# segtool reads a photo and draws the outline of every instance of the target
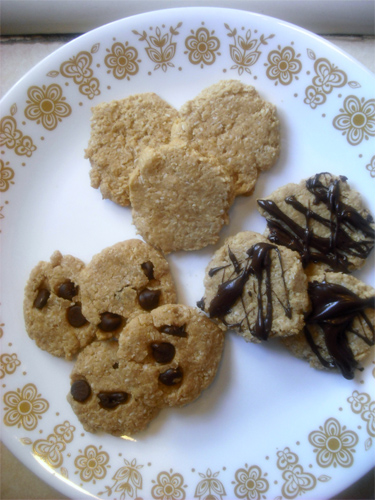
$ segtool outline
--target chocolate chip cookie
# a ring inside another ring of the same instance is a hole
[[[103,250],[99,254],[95,255],[80,275],[80,281],[82,301],[82,312],[89,321],[98,327],[97,338],[108,338],[118,335],[127,322],[136,315],[153,309],[163,304],[176,302],[176,292],[174,283],[168,263],[162,254],[146,243],[138,239],[130,239],[116,244]]]
[[[313,368],[340,371],[345,378],[353,379],[357,369],[361,369],[359,362],[368,355],[375,339],[375,290],[370,286],[365,284],[353,276],[342,273],[328,272],[309,277],[308,288],[312,309],[306,320],[306,325],[298,335],[283,339],[283,342],[294,355],[308,361]]]
[[[309,310],[309,301],[307,291],[307,279],[303,270],[299,254],[284,247],[271,244],[263,235],[249,231],[240,233],[227,239],[222,247],[214,255],[206,270],[204,282],[205,293],[199,305],[211,318],[215,318],[229,329],[234,329],[248,341],[259,342],[275,336],[286,336],[299,333],[304,324],[304,313]]]
[[[119,358],[135,363],[142,368],[142,376],[138,382],[147,388],[143,400],[150,406],[154,407],[175,406],[182,406],[196,399],[212,382],[216,374],[223,351],[224,337],[222,329],[203,314],[198,309],[180,304],[166,304],[150,312],[136,317],[124,329],[119,339]]]
[[[24,305],[23,305],[26,330],[28,334],[40,348],[54,355],[70,359],[83,347],[90,343],[96,336],[96,326],[88,321],[82,312],[82,299],[80,289],[80,275],[85,266],[83,262],[69,254],[64,256],[57,250],[51,257],[50,262],[40,261],[31,272],[30,276],[25,288]]]
[[[142,366],[124,359],[118,359],[118,341],[106,340],[108,341],[96,341],[84,349],[78,356],[71,375],[71,388],[67,398],[72,408],[86,431],[91,432],[104,432],[116,435],[131,435],[144,429],[159,412],[159,408],[146,406],[143,401],[144,389],[141,383],[142,377]]]

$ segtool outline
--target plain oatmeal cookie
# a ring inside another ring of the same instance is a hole
[[[130,196],[133,221],[138,231],[147,242],[167,253],[180,250],[196,250],[217,242],[223,225],[228,223],[229,218],[228,213],[232,199],[230,179],[226,171],[214,157],[204,157],[187,144],[179,141],[175,141],[156,149],[147,148],[139,158],[137,167],[130,176]]]
[[[298,253],[270,243],[265,237],[255,232],[247,231],[228,238],[220,249],[216,251],[206,270],[204,282],[205,290],[204,296],[198,304],[210,317],[219,320],[226,328],[236,330],[245,340],[258,343],[276,336],[287,336],[299,333],[304,325],[304,315],[309,309],[309,301],[307,291],[307,280]]]
[[[203,155],[216,157],[226,168],[230,174],[234,195],[250,195],[254,189],[259,173],[269,169],[276,161],[279,155],[280,140],[279,135],[279,122],[274,105],[262,99],[254,87],[244,84],[237,80],[223,80],[204,89],[198,96],[184,104],[181,108],[172,129],[172,139],[178,138],[188,143]]]
[[[23,307],[26,330],[28,334],[35,342],[38,347],[54,355],[70,359],[80,350],[96,338],[96,326],[88,322],[82,313],[80,286],[80,275],[85,266],[82,261],[70,255],[63,255],[57,250],[51,257],[50,262],[40,261],[31,272],[25,288],[24,303]]]
[[[362,267],[374,246],[375,228],[374,219],[365,206],[360,194],[351,188],[348,183],[346,177],[333,175],[329,173],[319,173],[307,179],[303,180],[298,184],[290,183],[278,189],[265,198],[258,201],[258,211],[267,219],[267,227],[266,234],[270,241],[280,245],[284,245],[300,253],[304,267],[309,275],[324,270],[342,272],[351,272]]]
[[[354,378],[356,369],[361,369],[359,362],[369,355],[370,349],[374,345],[375,329],[375,290],[370,286],[365,284],[353,276],[342,273],[327,272],[309,277],[308,290],[312,305],[312,309],[306,320],[306,325],[299,335],[283,339],[283,342],[294,355],[309,362],[313,368],[340,371],[345,378],[350,379]]]
[[[175,286],[168,263],[162,254],[146,243],[138,239],[129,239],[106,248],[93,257],[82,272],[80,278],[83,313],[87,319],[98,327],[97,338],[107,338],[118,335],[127,322],[135,315],[151,310],[165,303],[173,303],[177,301]]]
[[[124,206],[129,205],[129,197],[128,180],[130,172],[134,169],[138,157],[143,148],[147,146],[153,147],[168,143],[170,139],[172,124],[177,115],[177,111],[159,96],[154,93],[144,93],[129,96],[123,99],[100,103],[92,109],[91,134],[88,146],[85,152],[85,157],[89,159],[91,164],[90,178],[92,187],[100,188],[103,198],[108,198],[118,204]]]

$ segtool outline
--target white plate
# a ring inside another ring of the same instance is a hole
[[[27,74],[3,99],[1,142],[1,207],[3,307],[1,325],[2,346],[1,365],[3,441],[24,464],[68,497],[201,499],[208,498],[329,498],[364,475],[374,464],[375,416],[373,396],[375,369],[371,358],[352,382],[336,374],[315,371],[273,342],[262,345],[247,345],[241,338],[229,333],[220,370],[212,386],[194,403],[182,409],[163,411],[147,430],[132,440],[85,433],[66,400],[72,363],[54,357],[38,349],[25,333],[22,310],[23,290],[30,271],[39,260],[48,260],[55,248],[87,261],[104,247],[136,235],[129,209],[102,200],[99,192],[89,187],[89,163],[82,156],[90,134],[90,107],[96,103],[152,90],[177,107],[219,79],[238,79],[256,86],[261,95],[277,105],[282,127],[282,154],[275,168],[260,177],[254,196],[237,200],[231,212],[231,223],[223,230],[220,245],[224,238],[246,228],[262,232],[266,224],[255,209],[255,197],[264,196],[280,185],[323,171],[346,175],[352,187],[360,190],[374,214],[375,156],[374,77],[365,68],[317,36],[279,20],[234,10],[202,8],[157,11],[121,20],[95,30],[62,47]],[[203,271],[215,248],[210,248],[188,254],[181,252],[168,257],[177,283],[180,302],[192,305],[203,295]],[[374,285],[374,269],[370,261],[357,276]]]

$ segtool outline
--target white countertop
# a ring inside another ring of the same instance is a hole
[[[16,36],[3,38],[0,43],[1,81],[0,98],[4,95],[27,71],[48,55],[66,43],[73,36],[53,36],[46,36],[29,37]],[[61,499],[66,498],[42,482],[24,467],[9,451],[2,447],[1,451],[2,459],[1,489],[0,498],[5,499]],[[323,37],[348,53],[375,73],[375,36],[334,36]],[[336,498],[368,499],[372,497],[368,493],[372,480],[370,475],[363,484],[358,483],[350,495]]]

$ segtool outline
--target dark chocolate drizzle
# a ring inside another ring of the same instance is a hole
[[[375,335],[375,328],[365,313],[366,308],[375,308],[375,297],[361,298],[343,286],[325,281],[321,282],[314,281],[309,283],[308,290],[312,306],[312,310],[306,319],[306,325],[304,331],[306,339],[310,346],[322,365],[327,368],[338,368],[346,379],[354,379],[355,370],[360,368],[358,363],[355,359],[347,338],[347,333],[352,332],[369,345],[374,345]],[[332,358],[332,362],[324,359],[313,339],[309,329],[312,324],[319,325],[324,335],[324,339],[327,350]],[[358,316],[362,318],[370,330],[373,338],[368,338],[365,334],[352,328],[354,320]]]
[[[267,340],[272,328],[272,319],[273,315],[272,304],[272,295],[271,258],[270,254],[273,250],[277,252],[283,279],[286,298],[286,306],[282,304],[287,317],[291,318],[291,308],[289,302],[288,290],[285,283],[281,256],[278,247],[266,242],[260,242],[249,248],[246,252],[248,256],[243,264],[228,247],[228,254],[234,269],[230,279],[222,282],[219,286],[216,294],[211,301],[208,308],[209,317],[216,317],[229,327],[238,327],[241,329],[243,321],[246,321],[251,334],[261,340]],[[251,328],[248,319],[248,314],[244,308],[245,315],[241,323],[229,325],[226,321],[225,317],[239,300],[243,301],[242,297],[245,292],[245,287],[251,275],[255,277],[258,283],[257,292],[257,319],[255,323],[255,327]],[[227,269],[231,265],[226,265],[219,268],[214,268],[209,271],[209,276],[212,276],[221,270]],[[263,304],[262,291],[263,281],[267,300],[265,305]]]
[[[304,215],[306,221],[305,228],[299,225],[289,217],[271,200],[258,200],[258,205],[270,215],[266,218],[269,230],[269,240],[276,244],[280,244],[300,253],[304,268],[311,262],[321,262],[326,264],[334,271],[348,272],[350,265],[347,255],[366,259],[374,246],[375,230],[371,225],[374,221],[370,214],[366,219],[362,216],[352,207],[342,202],[340,194],[340,182],[345,182],[346,178],[342,176],[339,180],[333,180],[327,187],[319,180],[322,173],[310,178],[306,181],[306,187],[314,196],[314,206],[323,203],[330,212],[330,218],[324,218],[308,207],[303,206],[294,196],[285,197],[285,202]],[[317,221],[330,229],[330,236],[324,238],[316,235],[311,229],[310,221]],[[364,236],[363,241],[355,241],[348,231],[355,232],[361,232]]]

